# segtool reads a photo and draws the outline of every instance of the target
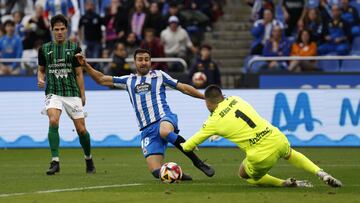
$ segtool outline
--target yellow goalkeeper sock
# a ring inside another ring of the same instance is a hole
[[[261,186],[274,186],[279,187],[283,186],[283,184],[284,180],[277,178],[267,174],[266,174],[258,180],[251,179],[247,179],[247,183],[248,182],[251,184],[253,184]]]
[[[320,170],[321,170],[318,166],[313,163],[312,161],[302,154],[298,152],[293,149],[292,149],[290,158],[288,160],[291,164],[299,168],[301,168],[315,175]]]

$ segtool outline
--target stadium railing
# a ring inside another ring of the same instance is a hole
[[[185,60],[181,58],[171,57],[167,58],[152,58],[151,61],[154,62],[177,62],[181,63],[184,68],[184,70],[187,70],[188,66]],[[0,58],[0,63],[12,62],[27,63],[37,63],[38,58]],[[108,63],[112,62],[112,58],[87,58],[87,61],[90,62],[95,62],[99,63],[103,62]],[[133,63],[135,59],[131,58],[126,58],[126,60],[125,61],[129,63]]]
[[[329,56],[291,56],[273,57],[255,56],[250,59],[247,64],[248,70],[249,72],[253,72],[253,67],[256,62],[275,61],[290,61],[294,60],[301,61],[299,60],[305,61],[314,60],[319,62],[320,61],[341,61],[352,60],[356,60],[360,62],[360,56],[355,55],[347,56],[333,56],[327,55]],[[360,66],[356,65],[358,67],[354,67],[350,70],[360,72]],[[338,72],[339,70],[340,72],[340,66],[339,68]]]

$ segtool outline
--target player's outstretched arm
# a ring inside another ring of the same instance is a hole
[[[196,98],[203,99],[204,99],[204,95],[196,89],[193,87],[187,84],[182,83],[178,82],[176,88],[183,93],[191,96]]]
[[[85,56],[79,53],[75,55],[79,63],[92,78],[93,79],[99,84],[104,86],[108,86],[113,87],[114,85],[112,76],[105,75],[102,73],[94,69],[91,65],[87,63]]]

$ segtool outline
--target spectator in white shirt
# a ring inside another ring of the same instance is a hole
[[[186,58],[187,48],[191,50],[194,54],[198,50],[194,46],[188,34],[185,29],[184,29],[179,25],[179,21],[178,17],[174,16],[171,16],[168,20],[169,25],[166,29],[162,31],[160,36],[161,38],[161,42],[163,43],[164,47],[165,56],[170,57],[175,57]]]

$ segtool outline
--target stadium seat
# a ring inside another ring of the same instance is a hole
[[[340,67],[339,60],[321,60],[317,61],[317,64],[318,68],[322,69],[325,72],[336,72],[340,71]]]
[[[243,69],[244,73],[257,73],[262,65],[266,64],[265,63],[264,61],[260,61],[253,63],[252,68],[251,66],[251,70],[248,64],[248,62],[255,56],[247,56],[244,61],[244,66],[243,64],[244,68]]]
[[[360,37],[356,37],[353,41],[352,46],[351,54],[358,55],[360,54]]]
[[[360,72],[360,60],[344,60],[342,63],[341,68],[341,72]]]
[[[360,11],[360,2],[356,1],[350,1],[350,5],[356,8],[359,13]]]

